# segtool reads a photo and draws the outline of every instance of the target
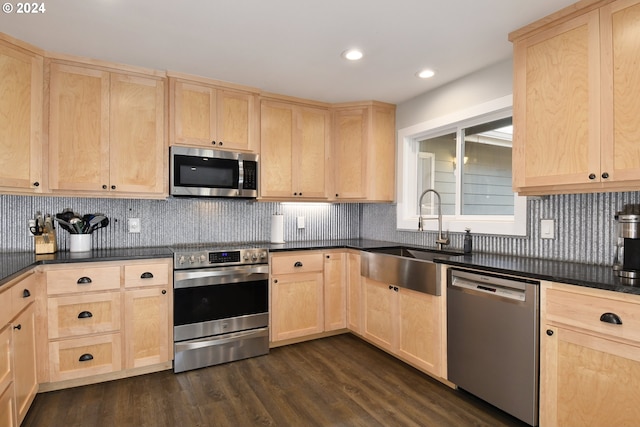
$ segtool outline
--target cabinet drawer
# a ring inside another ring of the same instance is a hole
[[[121,346],[121,337],[119,333],[58,341],[49,343],[51,381],[59,381],[119,371],[122,365]]]
[[[15,315],[11,307],[12,301],[12,295],[11,288],[8,288],[0,292],[0,328],[9,323]]]
[[[169,272],[170,268],[167,262],[157,262],[159,263],[154,263],[134,265],[126,265],[124,268],[124,282],[126,288],[134,287],[153,286],[164,285],[168,284],[169,278]]]
[[[54,270],[46,272],[47,282],[47,291],[49,295],[95,291],[120,289],[120,266],[114,266],[112,267],[104,267],[82,268],[63,270]]]
[[[120,319],[121,315],[120,306],[121,296],[120,292],[103,293],[49,298],[48,303],[48,315],[49,337],[51,339],[103,332],[111,332],[120,330]]]
[[[273,275],[281,274],[302,273],[319,271],[323,271],[323,257],[322,253],[297,253],[293,255],[272,256],[271,263],[271,271]]]
[[[546,318],[549,322],[577,327],[598,333],[610,337],[640,342],[640,304],[616,300],[595,296],[578,294],[555,289],[548,289],[546,300]],[[623,324],[614,324],[599,320],[607,313],[613,313],[621,320]]]
[[[28,277],[15,284],[11,289],[12,310],[15,315],[22,311],[26,306],[35,301],[36,289],[36,276],[33,274]]]

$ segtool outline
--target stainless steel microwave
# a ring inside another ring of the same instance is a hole
[[[171,196],[256,198],[258,194],[258,154],[173,146],[170,149],[170,192]]]

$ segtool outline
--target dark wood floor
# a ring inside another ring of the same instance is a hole
[[[447,387],[350,334],[333,337],[272,349],[269,355],[179,374],[168,371],[99,384],[38,394],[22,426],[123,426],[235,426],[492,426],[525,426],[519,421],[467,394]]]

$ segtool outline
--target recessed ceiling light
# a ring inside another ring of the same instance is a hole
[[[435,74],[435,72],[433,70],[429,69],[424,69],[415,74],[417,75],[416,76],[422,79],[425,79],[433,77]]]
[[[350,49],[343,52],[342,55],[345,59],[349,60],[354,61],[360,60],[363,56],[363,52],[361,50],[357,49]]]

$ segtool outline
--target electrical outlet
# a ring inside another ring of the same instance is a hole
[[[303,216],[298,216],[297,219],[297,228],[300,229],[304,229],[305,227],[305,217]]]
[[[128,221],[128,232],[131,233],[140,233],[141,231],[141,225],[140,218],[129,218]]]
[[[29,219],[28,222],[27,233],[29,237],[33,237],[34,236],[31,231],[31,227],[35,229],[36,223],[35,219]]]
[[[554,239],[555,237],[555,221],[552,219],[549,219],[545,220],[541,220],[541,238],[544,239]]]

